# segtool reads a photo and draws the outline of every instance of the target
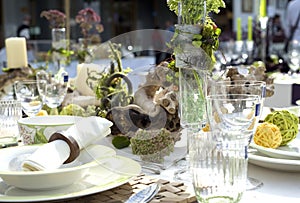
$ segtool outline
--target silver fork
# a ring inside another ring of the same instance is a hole
[[[150,201],[158,192],[160,189],[160,184],[156,183],[152,183],[152,184],[143,189],[137,193],[132,195],[125,203],[138,203],[136,202],[142,203],[146,203]]]

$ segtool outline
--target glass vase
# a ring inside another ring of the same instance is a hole
[[[64,28],[53,28],[52,31],[52,52],[53,70],[53,74],[56,74],[62,67],[62,66],[66,64],[67,58],[63,53],[67,48],[66,31],[66,29]]]
[[[79,38],[78,41],[79,46],[78,51],[78,57],[79,63],[91,63],[93,58],[92,52],[93,52],[91,47],[92,43],[90,38]]]
[[[201,130],[201,128],[206,124],[206,101],[207,87],[209,76],[209,72],[212,66],[211,59],[202,48],[192,45],[194,35],[200,33],[201,29],[201,25],[177,25],[176,27],[178,35],[176,40],[178,45],[175,51],[176,66],[179,70],[179,96],[178,100],[179,104],[179,112],[180,122],[182,129],[182,136],[185,136],[187,141],[186,158],[181,169],[175,172],[175,178],[180,180],[191,181],[192,177],[189,171],[189,158],[188,154],[189,144],[189,136]]]
[[[180,120],[181,124],[183,128],[190,127],[201,127],[205,122],[206,118],[205,103],[205,99],[209,74],[209,71],[211,67],[211,58],[207,55],[203,49],[196,47],[192,44],[193,35],[199,33],[201,28],[197,25],[180,25],[175,27],[177,28],[179,35],[178,39],[180,42],[180,47],[175,51],[176,59],[176,66],[179,70],[179,88]]]

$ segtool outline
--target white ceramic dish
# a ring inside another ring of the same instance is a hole
[[[294,114],[299,117],[300,117],[300,106],[289,106],[287,107],[280,107],[282,108],[274,107],[263,107],[262,116],[261,114],[260,120],[263,121],[266,117],[268,114],[272,113],[271,109],[274,110],[279,110],[277,111],[286,110]]]
[[[49,138],[54,132],[66,130],[67,129],[76,122],[76,119],[80,119],[81,117],[72,116],[58,115],[54,115],[52,116],[39,116],[22,118],[18,120],[18,125],[21,138],[25,146],[26,145],[35,144],[46,143],[50,139]]]
[[[97,166],[101,162],[105,163],[107,161],[107,157],[111,158],[115,156],[116,152],[112,149],[108,147],[99,145],[92,145],[87,148],[81,151],[80,156],[76,158],[73,162],[65,165],[58,169],[49,171],[36,171],[30,172],[26,171],[22,171],[21,166],[22,161],[28,156],[36,150],[39,146],[33,145],[31,146],[25,146],[13,147],[0,150],[0,176],[5,183],[12,186],[23,189],[30,190],[46,190],[59,188],[64,187],[70,185],[84,177],[88,172],[91,167]]]
[[[292,141],[288,144],[289,145],[279,147],[277,148],[276,149],[263,147],[258,145],[253,142],[250,145],[250,147],[254,148],[260,152],[261,153],[266,155],[270,157],[282,159],[292,159],[292,160],[296,159],[300,159],[300,139],[296,139]]]
[[[141,170],[140,165],[136,162],[128,158],[120,156],[116,156],[112,158],[102,166],[93,167],[87,172],[86,176],[73,184],[67,187],[60,188],[55,190],[32,191],[28,190],[24,190],[13,187],[6,185],[0,178],[0,202],[39,202],[43,201],[64,200],[83,196],[105,191],[119,186],[127,182],[134,176],[140,174]]]
[[[284,171],[293,172],[300,172],[300,160],[296,160],[282,159],[268,157],[258,152],[251,152],[253,153],[249,153],[249,163],[266,168],[268,168],[274,170]]]

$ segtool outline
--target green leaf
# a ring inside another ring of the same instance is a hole
[[[194,46],[198,48],[200,48],[202,44],[202,42],[200,41],[194,41],[192,42],[193,46]]]
[[[38,130],[37,129],[36,134],[34,138],[34,143],[36,144],[47,143],[48,141],[46,137],[45,137],[43,133],[45,129],[46,128],[42,128]]]

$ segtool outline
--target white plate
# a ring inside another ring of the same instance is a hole
[[[250,145],[250,147],[254,148],[260,152],[261,153],[274,158],[287,159],[300,159],[300,139],[294,139],[294,140],[289,143],[289,144],[285,146],[281,146],[277,148],[276,149],[263,147],[258,145],[253,142]]]
[[[97,193],[105,191],[119,186],[127,182],[134,176],[140,174],[141,170],[140,165],[136,162],[128,158],[120,156],[116,156],[105,162],[105,166],[99,166],[91,168],[85,177],[71,185],[67,187],[60,188],[55,190],[45,190],[41,191],[31,190],[33,191],[19,189],[12,186],[7,186],[0,178],[0,202],[35,202],[66,199],[74,198]]]
[[[274,170],[286,171],[291,172],[300,172],[300,160],[296,160],[282,159],[268,157],[258,152],[251,152],[253,153],[249,153],[249,163],[256,165]]]
[[[24,159],[34,152],[38,149],[38,145],[33,146],[21,146],[3,149],[0,150],[0,176],[5,183],[19,188],[30,190],[40,190],[55,189],[60,187],[64,187],[72,184],[82,178],[88,171],[92,167],[98,166],[100,161],[105,163],[107,161],[107,157],[112,157],[116,155],[116,152],[112,149],[108,147],[99,145],[92,145],[81,151],[80,155],[72,162],[68,164],[62,165],[61,168],[49,171],[23,171],[21,165]]]

